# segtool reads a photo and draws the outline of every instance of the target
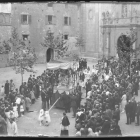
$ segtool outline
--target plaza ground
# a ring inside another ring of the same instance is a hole
[[[35,104],[30,107],[30,110],[35,111],[33,112],[27,113],[19,119],[17,123],[18,127],[18,132],[20,136],[36,136],[39,134],[47,135],[52,136],[59,136],[60,134],[60,125],[61,119],[63,115],[64,110],[55,108],[55,106],[50,112],[51,119],[51,123],[48,127],[44,126],[40,126],[38,121],[38,117],[39,111],[41,107],[41,98],[39,98],[36,102]],[[13,79],[14,82],[16,86],[18,89],[21,83],[21,75],[19,74],[15,74],[15,71],[10,67],[6,67],[8,68],[1,68],[0,71],[0,86],[5,84],[5,81],[8,80]],[[140,136],[140,126],[135,126],[135,122],[130,125],[126,125],[126,114],[124,113],[122,114],[121,115],[121,119],[119,122],[119,123],[123,136]],[[70,114],[69,112],[67,115],[68,116],[70,121],[69,134],[70,136],[74,136],[75,134],[75,118],[72,118],[72,110]],[[34,66],[34,70],[36,70],[37,71],[36,76],[41,75],[41,74],[46,68],[46,64],[38,64]],[[25,83],[27,81],[30,74],[33,74],[29,72],[28,72],[24,74],[24,79]],[[136,96],[136,100],[138,101],[139,100],[140,102],[140,93],[139,91],[139,96]],[[94,63],[89,62],[88,61],[88,64],[91,68],[93,64]],[[85,93],[83,93],[83,98],[86,98],[85,97]],[[83,99],[82,102],[83,103],[84,103],[85,99]]]

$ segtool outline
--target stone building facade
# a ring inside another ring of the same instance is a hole
[[[80,55],[84,57],[97,58],[103,57],[116,56],[117,52],[116,50],[118,39],[122,34],[129,34],[131,27],[136,31],[137,38],[138,38],[133,47],[140,47],[140,37],[139,39],[140,33],[140,3],[112,3],[12,3],[12,5],[3,6],[1,3],[0,8],[0,38],[9,38],[11,31],[11,26],[16,27],[19,34],[21,38],[25,39],[26,37],[29,42],[30,46],[34,47],[38,57],[38,63],[45,63],[48,56],[55,59],[55,52],[47,48],[42,47],[41,44],[46,32],[49,28],[56,36],[59,32],[63,33],[65,40],[73,40],[72,38],[80,37],[83,41],[83,46],[79,50]],[[73,49],[73,42],[71,45],[69,50]]]
[[[130,34],[131,29],[133,29],[135,31],[137,39],[133,46],[133,48],[135,48],[140,47],[140,37],[139,39],[140,33],[140,3],[115,3],[106,6],[104,5],[101,12],[102,12],[101,26],[102,40],[104,41],[102,41],[104,45],[102,45],[102,55],[107,57],[110,56],[116,56],[117,52],[116,47],[117,47],[118,39],[121,35],[125,35]]]
[[[78,30],[78,13],[77,6],[74,4],[48,3],[14,3],[16,4],[12,4],[12,26],[17,28],[20,37],[24,39],[26,38],[30,41],[30,45],[34,47],[37,54],[38,59],[38,63],[42,63],[46,62],[47,58],[47,54],[51,54],[50,56],[54,58],[55,60],[55,53],[54,51],[47,48],[42,47],[41,44],[43,41],[43,37],[45,36],[46,32],[48,29],[56,35],[60,32],[64,34],[64,39],[68,40],[71,37],[75,37],[77,34]]]
[[[117,46],[118,38],[123,34],[129,34],[129,33],[132,28],[135,30],[137,38],[138,38],[133,47],[136,48],[140,46],[140,37],[139,39],[140,31],[140,3],[119,3],[115,2],[113,3],[85,3],[81,4],[81,13],[82,17],[81,18],[82,26],[81,30],[83,39],[85,43],[84,56],[96,58],[114,56],[116,56],[117,52],[116,48]]]
[[[2,43],[4,40],[8,40],[11,36],[11,5],[10,3],[6,4],[2,4],[1,2],[0,7],[0,44],[2,47]],[[6,54],[0,54],[0,67],[4,67],[8,66],[8,55]]]

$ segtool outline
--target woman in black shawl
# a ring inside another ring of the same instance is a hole
[[[61,123],[61,132],[60,136],[69,136],[68,126],[70,125],[69,119],[68,118],[66,114],[67,113],[63,113],[63,117]]]

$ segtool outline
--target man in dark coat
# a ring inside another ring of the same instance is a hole
[[[8,79],[5,84],[5,94],[8,95],[9,93],[9,87],[10,89],[9,84]]]
[[[36,90],[37,98],[39,98],[40,93],[40,89],[38,81],[36,84]]]
[[[106,119],[102,127],[101,131],[102,135],[108,135],[110,128],[110,122]]]
[[[69,136],[69,132],[67,128],[70,124],[69,120],[66,114],[67,113],[63,113],[63,116],[61,124],[62,124],[61,132],[60,136]]]
[[[62,94],[62,98],[64,105],[66,114],[67,113],[69,112],[70,114],[70,97],[69,92],[65,92],[63,96]]]
[[[81,72],[80,75],[80,79],[83,83],[84,82],[85,76],[83,72]]]
[[[0,115],[0,135],[8,135],[7,128],[7,124],[4,118]]]
[[[139,122],[140,114],[140,101],[139,101],[137,106],[136,115],[137,121],[136,126],[139,126]]]
[[[127,104],[125,106],[125,110],[127,118],[127,124],[126,122],[127,125],[131,124],[131,117],[130,119],[131,112],[130,108],[131,109],[130,99]]]
[[[76,117],[77,105],[76,100],[77,102],[77,98],[74,92],[71,96],[71,105],[73,112],[73,117],[75,118]]]
[[[136,97],[132,97],[132,122],[136,121],[135,120],[135,116],[136,114],[137,104],[135,98]]]
[[[77,85],[76,89],[79,93],[80,90],[81,93],[81,87],[78,82]]]
[[[91,91],[91,84],[89,79],[88,79],[85,85],[86,85],[86,98],[87,96],[88,91]]]
[[[46,92],[43,86],[42,85],[41,94],[42,106],[42,108],[45,112],[46,110]]]
[[[139,85],[139,81],[138,77],[135,78],[134,87],[134,91],[136,96],[138,96]]]
[[[114,118],[116,121],[117,126],[119,121],[120,119],[120,113],[119,106],[117,105],[115,105]]]

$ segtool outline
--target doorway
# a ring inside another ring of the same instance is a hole
[[[126,57],[128,58],[126,59],[130,59],[130,58],[130,55],[127,55],[125,54],[128,53],[130,54],[130,52],[131,40],[128,36],[124,35],[122,35],[118,38],[117,43],[117,51],[119,58],[123,56],[124,57]],[[127,57],[127,56],[129,56],[129,57]]]
[[[46,55],[46,62],[50,62],[52,59],[53,61],[54,53],[53,49],[49,48],[48,50],[47,48]]]

